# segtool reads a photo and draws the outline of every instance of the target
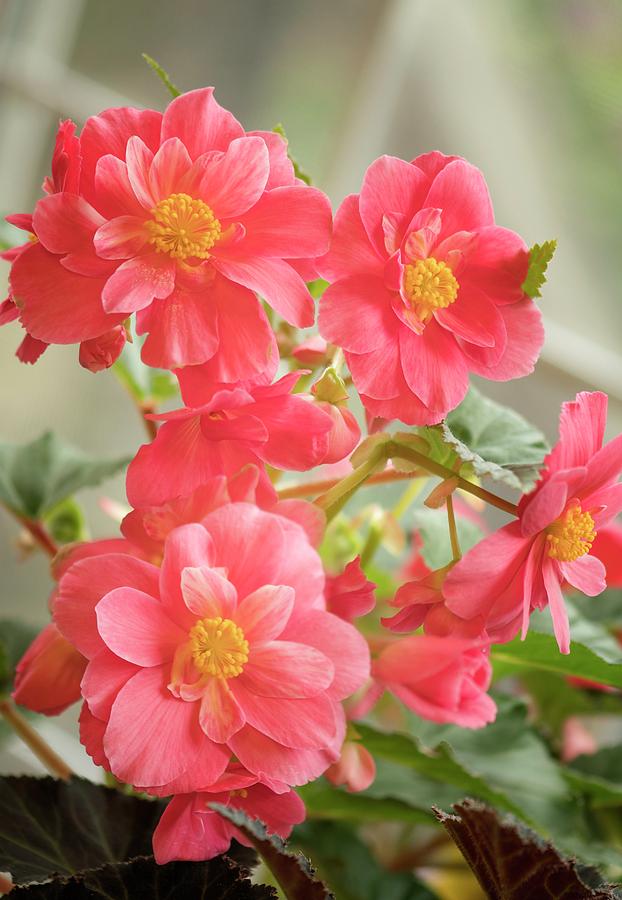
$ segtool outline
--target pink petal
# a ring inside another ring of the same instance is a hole
[[[529,623],[529,619],[531,612],[537,605],[534,601],[534,586],[541,576],[541,572],[543,559],[543,554],[546,544],[546,536],[541,534],[540,538],[533,543],[529,553],[524,567],[523,590],[522,623],[521,621],[521,640],[524,640],[527,634]]]
[[[193,164],[183,143],[177,138],[170,138],[162,143],[152,160],[148,177],[150,193],[156,203],[167,198],[173,193],[178,192],[180,183]]]
[[[214,812],[208,810],[205,799],[194,794],[179,794],[172,798],[163,813],[153,834],[153,851],[157,865],[163,865],[174,860],[204,861],[226,852],[231,844],[233,826]],[[213,795],[212,801],[225,802],[226,795]]]
[[[385,343],[378,349],[360,354],[346,352],[346,360],[356,387],[360,394],[364,394],[379,400],[391,399],[397,397],[401,394],[410,394],[402,369],[400,356],[399,337],[400,329],[396,319],[396,330],[392,340]]]
[[[499,312],[504,320],[507,337],[507,343],[500,359],[496,360],[496,353],[492,355],[486,348],[480,348],[466,342],[461,344],[471,370],[477,374],[493,380],[505,381],[530,374],[534,368],[544,341],[544,330],[540,311],[532,300],[526,299],[519,302],[498,307]]]
[[[13,321],[19,318],[19,310],[11,298],[8,298],[1,303],[0,304],[0,327]]]
[[[422,206],[440,208],[442,212],[442,222],[441,239],[458,231],[471,231],[494,224],[494,217],[488,189],[482,174],[477,168],[464,160],[458,159],[445,166],[435,178]]]
[[[279,835],[284,838],[288,837],[292,830],[293,825],[304,821],[305,815],[304,803],[294,791],[288,790],[278,794],[263,784],[256,784],[248,792],[248,797],[232,797],[232,806],[245,810],[249,816],[259,819],[267,825],[269,832]]]
[[[94,244],[98,255],[106,259],[128,259],[140,253],[146,243],[148,237],[144,225],[144,219],[134,216],[124,215],[112,219],[100,226],[94,236]]]
[[[110,592],[98,603],[95,610],[97,619],[98,630],[106,645],[116,654],[129,662],[144,666],[156,666],[171,660],[178,646],[186,640],[187,634],[172,621],[159,601],[141,591],[128,587],[121,587]]]
[[[586,464],[587,473],[586,478],[580,489],[580,497],[587,497],[618,480],[622,471],[622,435],[619,435],[600,449]]]
[[[431,425],[439,423],[444,418],[444,412],[440,410],[431,410],[415,395],[410,391],[404,380],[401,395],[397,397],[382,399],[378,399],[361,394],[361,399],[370,420],[381,419],[391,420],[396,419],[410,425]]]
[[[607,585],[605,565],[597,557],[590,555],[585,555],[572,562],[559,562],[559,569],[566,580],[574,587],[591,597],[596,596],[606,589]]]
[[[265,141],[259,137],[241,137],[232,141],[224,153],[209,154],[195,164],[196,194],[208,204],[218,219],[236,218],[247,212],[261,197],[264,192],[269,173],[269,156]]]
[[[278,397],[256,402],[253,409],[254,414],[262,421],[268,432],[268,439],[256,449],[257,454],[270,465],[286,470],[302,471],[307,470],[323,462],[328,448],[328,435],[332,427],[331,418],[317,405],[310,400],[301,396],[288,394]]]
[[[180,137],[193,160],[209,150],[226,150],[232,140],[245,136],[243,128],[231,113],[219,105],[213,96],[214,88],[208,87],[187,92],[172,101],[165,111],[162,124],[162,140],[172,137]]]
[[[592,511],[592,516],[599,534],[601,534],[601,526],[606,526],[616,516],[622,512],[622,483],[616,483],[600,490],[586,498],[582,501],[585,508]],[[601,556],[600,550],[598,555]]]
[[[514,303],[524,299],[522,285],[527,275],[529,260],[528,248],[522,238],[514,232],[496,225],[492,225],[480,229],[477,233],[474,245],[468,252],[464,269],[460,274],[466,283],[476,285],[497,303]]]
[[[147,210],[151,210],[156,204],[160,198],[154,196],[150,181],[149,175],[154,156],[152,152],[138,136],[132,136],[128,141],[125,154],[129,181],[135,195],[140,204]]]
[[[245,597],[239,605],[236,614],[236,621],[251,646],[261,642],[272,641],[279,636],[285,628],[293,610],[295,598],[294,590],[288,586],[277,586],[268,584],[260,587]]]
[[[409,387],[421,400],[429,408],[446,412],[456,407],[463,400],[468,388],[468,370],[464,357],[453,336],[449,334],[434,321],[430,321],[420,337],[405,327],[400,328],[400,355],[403,373]]]
[[[56,715],[81,698],[80,685],[87,661],[60,633],[54,623],[49,623],[35,638],[17,664],[16,668],[14,688],[12,696],[16,703],[33,711],[49,715]]]
[[[575,400],[563,403],[561,408],[559,429],[560,439],[546,460],[547,470],[552,471],[586,465],[602,447],[603,443],[607,417],[608,397],[604,392],[578,392]]]
[[[54,601],[54,620],[62,634],[86,657],[91,657],[100,650],[103,645],[97,629],[95,608],[103,596],[116,588],[130,586],[153,596],[158,596],[158,582],[159,570],[151,564],[125,554],[108,554],[77,560],[62,577]]]
[[[164,785],[145,785],[151,795],[163,797],[178,793],[188,793],[204,789],[212,785],[222,777],[231,759],[231,754],[227,747],[214,743],[202,732],[202,739],[194,761],[183,773]]]
[[[415,212],[422,207],[427,185],[425,176],[417,167],[398,158],[384,155],[369,166],[365,175],[359,199],[359,207],[361,219],[372,244],[380,255],[386,258],[385,236],[383,226],[384,213],[396,214],[402,218],[404,228],[412,218]],[[440,205],[427,203],[426,206]]]
[[[159,666],[142,670],[132,677],[120,691],[113,705],[104,739],[104,748],[110,762],[111,769],[117,777],[131,784],[146,786],[163,785],[180,775],[192,765],[203,742],[203,733],[200,727],[197,706],[174,697],[167,689],[168,668]]]
[[[109,763],[103,748],[103,740],[106,723],[94,716],[90,711],[87,704],[83,703],[81,709],[79,719],[79,732],[80,740],[86,751],[96,765],[109,770]]]
[[[232,679],[230,683],[237,701],[244,713],[247,723],[277,742],[296,749],[321,749],[330,744],[334,737],[336,728],[335,719],[335,702],[324,693],[311,698],[299,699],[260,697],[243,687],[239,679]]]
[[[104,222],[103,217],[88,203],[78,195],[63,193],[57,193],[41,199],[37,204],[33,216],[33,226],[39,239],[45,248],[54,254],[69,255],[63,262],[68,269],[81,273],[80,263],[86,263],[90,268],[83,274],[106,274],[107,266],[97,262],[93,245],[93,234]]]
[[[543,568],[543,577],[551,614],[555,636],[561,653],[567,655],[570,651],[570,634],[568,616],[561,588],[557,565],[549,558],[545,558]]]
[[[497,352],[497,359],[501,357],[507,345],[507,334],[503,317],[493,302],[480,289],[461,286],[456,301],[447,308],[438,310],[435,314],[437,322],[463,340],[481,347],[494,348]]]
[[[36,242],[22,252],[13,264],[10,275],[12,295],[20,306],[22,323],[31,336],[48,343],[68,344],[97,337],[123,321],[124,315],[111,315],[104,312],[101,299],[105,279],[85,277],[69,271],[62,266],[58,258],[46,251],[40,243]]]
[[[192,613],[201,618],[215,618],[219,616],[226,618],[231,618],[236,610],[237,602],[237,593],[234,586],[219,572],[207,566],[189,567],[183,569],[181,573],[181,590],[186,605]]]
[[[252,208],[242,216],[241,220],[246,230],[245,238],[236,246],[236,254],[240,255],[297,258],[321,256],[328,248],[331,234],[332,212],[328,199],[322,191],[302,185],[279,187],[265,193]]]
[[[153,303],[147,313],[147,318],[141,321],[139,333],[149,332],[142,349],[141,358],[147,365],[169,369],[190,365],[198,365],[212,358],[219,348],[219,319],[218,308],[213,302],[209,293],[194,293],[177,288],[164,299]]]
[[[119,657],[103,644],[101,649],[95,654],[89,662],[83,677],[81,685],[82,694],[87,702],[90,710],[97,717],[107,721],[110,715],[111,708],[118,693],[134,674],[141,670],[138,666]]]
[[[321,336],[352,353],[361,354],[380,349],[386,344],[396,340],[399,327],[392,310],[392,294],[386,289],[382,280],[374,275],[352,275],[334,283],[327,288],[320,301],[319,320],[319,328]]]
[[[270,131],[248,131],[246,136],[260,136],[265,142],[268,149],[270,164],[270,174],[265,189],[270,190],[276,187],[295,184],[296,180],[293,165],[288,156],[288,142],[280,134]]]
[[[301,643],[279,640],[251,647],[249,660],[239,678],[239,684],[252,693],[264,697],[306,698],[315,696],[329,688],[334,678],[334,668],[330,659],[323,653],[314,648]]]
[[[322,510],[307,501],[293,499],[278,501],[271,510],[275,514],[286,518],[298,524],[306,533],[308,539],[313,547],[318,547],[323,539],[326,523],[326,517]]]
[[[355,275],[364,275],[382,278],[385,260],[376,250],[370,241],[360,216],[358,195],[351,194],[344,199],[335,216],[333,230],[333,235],[329,251],[316,262],[323,277],[332,282]]]
[[[144,222],[146,217],[145,208],[137,199],[129,179],[127,164],[116,156],[108,154],[98,160],[95,175],[95,185],[97,209],[109,220],[117,217],[126,216],[136,217]]]
[[[565,479],[553,477],[534,492],[532,497],[521,510],[521,532],[526,537],[530,537],[548,527],[553,521],[559,517],[565,508],[568,497],[568,484]]]
[[[155,298],[164,299],[170,295],[175,285],[175,263],[167,257],[149,253],[148,255],[132,258],[122,263],[105,283],[101,296],[104,308],[107,312],[128,314],[148,306]]]
[[[182,583],[183,571],[190,567],[210,566],[213,564],[214,550],[212,539],[203,526],[198,524],[186,524],[172,530],[166,540],[162,565],[160,572],[160,595],[164,606],[170,613],[172,617],[183,626],[194,624],[196,616],[192,615],[186,605]]]
[[[50,344],[36,339],[26,334],[16,351],[15,355],[22,363],[33,364],[38,360]]]
[[[272,778],[281,780],[290,785],[301,785],[316,778],[324,772],[328,766],[338,758],[340,749],[304,750],[287,748],[248,725],[231,738],[229,745],[242,764],[261,778]]]
[[[212,263],[227,278],[256,292],[262,297],[290,324],[301,328],[313,325],[315,316],[314,302],[303,280],[287,262],[274,258],[227,259],[220,256],[212,256]]]
[[[200,724],[205,734],[212,740],[220,744],[225,743],[245,725],[245,716],[236,699],[227,680],[219,678],[210,678],[206,686],[200,709]]]

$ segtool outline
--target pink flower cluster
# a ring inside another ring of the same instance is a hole
[[[369,418],[434,425],[462,401],[471,372],[498,381],[531,373],[543,341],[540,313],[523,289],[529,263],[526,245],[517,234],[496,225],[482,173],[463,159],[431,152],[410,162],[383,156],[368,168],[360,194],[347,197],[333,219],[328,198],[296,177],[282,136],[271,132],[247,132],[208,87],[179,96],[164,111],[113,108],[89,119],[78,137],[71,122],[61,123],[44,195],[31,215],[10,218],[30,239],[10,252],[10,295],[0,308],[0,325],[18,318],[26,333],[17,356],[33,363],[50,343],[80,344],[79,363],[94,372],[114,364],[132,331],[143,336],[142,361],[175,372],[182,396],[182,408],[150,415],[157,436],[139,449],[127,472],[127,496],[133,507],[121,524],[122,537],[71,546],[54,561],[53,620],[29,649],[18,667],[15,700],[50,715],[81,699],[80,735],[93,761],[136,789],[171,799],[154,835],[156,860],[210,858],[244,836],[212,810],[212,802],[239,807],[284,837],[305,814],[294,788],[322,775],[355,791],[373,781],[375,763],[348,722],[366,714],[386,690],[423,718],[475,728],[494,720],[489,646],[526,633],[531,612],[549,605],[561,652],[569,650],[569,628],[561,589],[568,584],[593,596],[604,588],[604,566],[591,552],[597,531],[622,509],[622,437],[602,446],[607,403],[604,394],[581,394],[562,410],[560,442],[547,458],[537,487],[521,500],[516,521],[491,534],[460,560],[432,572],[421,566],[391,601],[398,612],[382,621],[389,630],[369,641],[355,620],[370,615],[376,599],[358,558],[328,577],[317,549],[324,535],[323,504],[280,498],[275,486],[281,471],[301,471],[344,462],[361,439],[338,362],[343,356]],[[279,359],[277,315],[292,329],[314,325],[315,305],[306,283],[321,277],[329,282],[319,304],[320,337],[300,336]],[[332,362],[308,390],[306,363],[313,369]]]

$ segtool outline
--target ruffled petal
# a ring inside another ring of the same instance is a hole
[[[329,252],[316,261],[318,268],[323,277],[332,282],[355,275],[373,276],[379,278],[383,277],[385,261],[372,244],[363,225],[359,211],[359,195],[351,194],[346,197],[338,209],[334,220],[333,235]]]
[[[401,365],[405,379],[409,387],[429,409],[442,410],[443,414],[454,408],[462,401],[468,389],[468,370],[464,357],[453,336],[440,327],[436,322],[432,321],[426,327],[422,335],[417,335],[405,327],[400,329],[399,341]]]
[[[383,217],[388,213],[398,219],[401,225],[396,238],[401,243],[403,231],[411,220],[415,212],[422,207],[427,187],[427,180],[422,171],[413,165],[395,157],[385,155],[374,161],[366,171],[359,199],[359,209],[362,222],[369,238],[378,253],[386,259],[387,253],[383,223]],[[427,206],[440,205],[427,203]]]
[[[231,113],[220,106],[214,98],[214,87],[208,87],[187,92],[176,98],[170,103],[164,114],[162,125],[162,140],[172,137],[180,138],[193,160],[210,150],[225,150],[233,140],[244,136],[244,129]]]
[[[141,358],[147,365],[168,369],[172,369],[182,366],[202,364],[212,358],[219,348],[219,313],[210,291],[195,293],[176,288],[166,298],[154,302],[140,323],[138,333],[149,332],[141,352]]]
[[[320,300],[319,317],[319,329],[322,337],[352,353],[363,354],[383,348],[386,344],[397,340],[399,324],[392,310],[392,293],[386,289],[382,280],[376,276],[355,274],[340,280],[328,287]]]
[[[167,298],[175,287],[175,263],[170,259],[154,253],[129,259],[120,265],[104,284],[101,296],[104,309],[109,313],[122,313],[126,315],[148,306],[155,298],[162,299]]]
[[[96,611],[98,631],[106,645],[116,654],[129,662],[144,666],[157,666],[172,659],[177,648],[186,638],[187,634],[171,620],[162,604],[151,596],[130,587],[121,587],[110,592],[97,604]]]
[[[293,258],[318,257],[327,251],[331,235],[332,213],[328,198],[321,190],[302,185],[295,185],[286,187],[279,187],[265,193],[258,202],[240,218],[246,230],[245,236],[235,247],[235,255]]]
[[[242,629],[248,642],[253,645],[261,642],[271,642],[281,634],[286,627],[294,606],[295,594],[291,587],[282,585],[278,586],[267,584],[260,587],[245,597],[239,605],[236,614],[236,622]]]
[[[477,168],[464,160],[458,159],[451,162],[442,169],[435,178],[422,206],[442,209],[442,223],[439,240],[459,231],[471,231],[495,224],[491,200],[486,183],[482,174]]]
[[[315,696],[325,691],[332,683],[334,676],[333,663],[325,654],[310,646],[301,643],[279,640],[252,646],[248,662],[239,678],[239,683],[252,693],[264,697],[306,698]]]
[[[219,572],[209,566],[188,566],[181,571],[181,589],[185,604],[189,610],[199,618],[215,618],[219,616],[226,618],[232,618],[237,605],[237,593],[234,586]]]
[[[232,141],[224,153],[211,153],[195,164],[196,194],[208,204],[218,219],[226,219],[237,218],[246,212],[258,202],[264,193],[269,173],[269,155],[265,141],[259,137],[241,137]]]

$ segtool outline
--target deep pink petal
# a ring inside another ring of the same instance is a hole
[[[211,678],[208,682],[201,702],[200,715],[200,721],[201,727],[206,735],[215,742],[221,744],[225,743],[245,725],[245,716],[232,691],[231,686],[232,679]]]
[[[186,605],[191,612],[200,618],[214,618],[220,616],[224,618],[231,618],[236,610],[237,602],[237,593],[234,586],[219,572],[207,566],[188,566],[181,571],[181,590]]]
[[[458,231],[471,231],[494,224],[494,217],[488,189],[482,173],[474,166],[463,160],[458,159],[445,166],[435,178],[422,206],[442,209],[442,218],[441,239]]]
[[[409,387],[421,400],[429,408],[446,412],[456,407],[463,399],[468,389],[468,369],[464,357],[453,336],[443,329],[434,321],[430,321],[421,335],[416,335],[409,329],[402,327],[399,334],[401,363],[405,379]]]
[[[446,308],[437,310],[434,318],[446,329],[466,341],[477,346],[496,349],[499,359],[505,350],[507,343],[507,335],[504,318],[494,303],[480,289],[461,286],[456,301]]]
[[[365,394],[379,400],[391,399],[410,392],[405,380],[400,357],[399,336],[399,326],[393,340],[385,342],[379,349],[360,354],[346,352],[346,360],[354,381],[355,386],[361,395]]]
[[[275,697],[298,698],[313,697],[329,688],[334,678],[334,668],[332,662],[325,654],[310,646],[301,643],[279,640],[251,647],[249,660],[239,678],[239,683],[252,693],[265,697]]]
[[[331,238],[332,213],[328,199],[322,191],[302,185],[295,185],[273,189],[265,193],[257,203],[242,216],[241,221],[246,230],[245,236],[236,248],[236,254],[243,258],[247,255],[292,258],[317,257],[326,252]]]
[[[116,654],[129,662],[144,666],[157,666],[172,659],[177,648],[187,637],[186,633],[173,622],[159,601],[141,591],[128,587],[121,587],[110,592],[97,604],[96,613],[98,630],[106,645]]]
[[[106,723],[92,714],[86,702],[82,704],[79,719],[79,732],[80,740],[86,751],[96,765],[109,770],[109,763],[104,750],[103,741]]]
[[[197,705],[174,697],[167,689],[168,667],[141,669],[120,691],[113,705],[104,739],[104,747],[114,774],[123,781],[141,786],[166,784],[192,766],[203,741],[203,733],[200,727]]]
[[[587,463],[586,467],[587,471],[586,478],[581,486],[579,496],[586,498],[617,481],[622,473],[622,435],[618,435],[599,450],[595,454]]]
[[[183,143],[177,138],[170,138],[162,143],[154,156],[150,166],[148,178],[150,193],[156,203],[179,191],[179,184],[192,166],[192,161]]]
[[[149,253],[150,254],[129,259],[120,265],[105,283],[101,295],[104,308],[107,312],[128,314],[148,306],[155,298],[164,299],[170,295],[175,286],[175,263],[166,256]]]
[[[252,645],[262,642],[272,641],[280,635],[286,627],[294,606],[295,596],[294,590],[288,586],[277,586],[268,584],[260,587],[245,597],[239,605],[236,614],[236,622],[242,629],[247,640]]]
[[[128,259],[140,253],[146,243],[148,235],[144,226],[144,219],[136,216],[123,215],[109,220],[99,227],[94,236],[94,245],[98,255],[106,259]]]
[[[270,165],[270,174],[266,186],[266,190],[270,190],[276,187],[296,184],[296,179],[293,165],[288,155],[288,142],[278,133],[271,131],[248,131],[246,136],[260,136],[265,142],[268,149]]]
[[[128,178],[133,191],[138,201],[147,210],[151,210],[161,198],[154,196],[149,176],[154,154],[138,136],[132,136],[128,141],[126,149],[126,159]]]
[[[68,255],[63,261],[65,267],[73,271],[81,272],[80,263],[86,263],[88,267],[86,274],[105,274],[108,267],[97,262],[93,245],[93,234],[104,222],[103,217],[88,203],[81,196],[65,193],[56,193],[42,199],[37,203],[33,216],[33,226],[38,238],[46,249],[55,254]]]
[[[505,381],[530,374],[533,370],[544,342],[544,330],[540,311],[532,300],[526,299],[515,303],[497,307],[504,321],[507,335],[507,343],[500,359],[496,360],[496,352],[492,355],[488,349],[475,346],[467,342],[462,342],[462,348],[468,360],[469,368],[475,373],[492,380]]]
[[[356,274],[338,281],[327,288],[320,301],[318,325],[322,337],[352,353],[361,354],[380,349],[387,343],[396,341],[399,325],[392,310],[392,294],[386,289],[382,280],[374,275],[360,275]]]
[[[561,407],[559,427],[559,441],[545,460],[548,471],[552,471],[586,465],[602,447],[607,417],[608,397],[604,392],[596,391],[594,392],[578,392],[574,401],[564,402]]]
[[[116,156],[109,154],[98,160],[95,175],[96,208],[109,220],[117,217],[126,216],[136,217],[143,221],[147,218],[144,206],[137,199],[129,179],[127,164]]]
[[[86,659],[61,634],[54,623],[49,623],[35,638],[17,664],[12,696],[16,703],[33,711],[49,715],[56,715],[81,698],[80,684],[86,665]]]
[[[207,809],[206,798],[192,794],[178,794],[172,798],[163,813],[153,834],[153,851],[158,866],[175,860],[205,861],[226,852],[231,844],[233,826],[214,812]],[[227,796],[215,794],[211,801],[223,802]]]
[[[415,166],[395,157],[385,155],[373,162],[366,171],[359,199],[359,209],[362,222],[372,244],[380,255],[386,258],[385,235],[383,227],[383,218],[386,213],[399,215],[405,229],[415,212],[422,207],[427,187],[427,180],[423,173]],[[399,234],[398,241],[403,236]]]
[[[309,398],[293,394],[288,394],[283,396],[256,402],[253,408],[254,414],[262,421],[268,432],[267,440],[256,449],[259,457],[272,466],[286,470],[304,471],[310,469],[324,461],[328,448],[328,436],[332,426],[331,418]]]
[[[591,597],[596,596],[607,588],[606,570],[601,560],[592,555],[585,555],[572,562],[563,562],[559,563],[560,570],[565,579],[574,587]]]
[[[470,284],[476,285],[497,303],[514,303],[525,298],[522,285],[527,275],[529,260],[528,248],[522,238],[513,231],[495,225],[491,225],[478,230],[475,240],[466,257],[464,269],[461,275]]]
[[[165,298],[154,302],[147,312],[147,318],[141,321],[140,332],[148,331],[148,336],[142,348],[141,358],[147,365],[169,369],[190,365],[198,365],[212,358],[219,348],[219,317],[218,308],[213,302],[210,292],[196,293],[177,288]]]
[[[554,561],[548,557],[544,559],[543,572],[544,584],[548,598],[555,636],[561,653],[567,655],[570,651],[570,635],[568,615],[561,587],[559,571]]]
[[[248,211],[261,197],[264,192],[269,173],[269,156],[265,141],[259,137],[241,137],[232,141],[224,153],[208,154],[204,161],[199,160],[200,174],[194,176],[197,180],[196,194],[208,204],[218,219],[226,219],[237,218]]]
[[[193,160],[209,150],[226,150],[231,141],[244,135],[243,128],[231,113],[220,106],[214,98],[214,87],[208,87],[184,93],[170,103],[164,114],[162,126],[162,140],[175,136],[181,139]]]
[[[309,750],[291,749],[271,739],[247,724],[244,728],[231,738],[229,745],[242,764],[261,778],[272,778],[281,780],[290,785],[302,785],[322,774],[330,764],[339,757],[339,744],[336,749]]]
[[[356,275],[365,275],[383,278],[385,260],[371,243],[360,217],[358,195],[351,194],[346,197],[338,209],[334,220],[333,235],[329,251],[317,261],[318,268],[324,278],[332,282]]]
[[[543,486],[533,493],[533,497],[529,500],[521,511],[521,532],[526,537],[530,537],[548,527],[552,522],[560,516],[564,509],[568,498],[568,482],[562,478],[550,478]]]
[[[118,693],[131,677],[140,670],[138,666],[119,657],[102,644],[102,648],[90,660],[82,679],[81,688],[84,699],[87,701],[90,711],[97,717],[107,721],[110,715],[110,711]]]

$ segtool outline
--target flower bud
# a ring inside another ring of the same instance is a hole
[[[79,359],[80,365],[92,372],[98,372],[110,367],[117,359],[123,350],[127,337],[126,331],[123,325],[119,325],[96,338],[84,341],[80,344]]]
[[[376,770],[374,759],[366,748],[359,741],[347,740],[343,744],[340,758],[323,774],[333,785],[345,785],[350,792],[357,792],[365,790],[371,785],[375,778]]]

